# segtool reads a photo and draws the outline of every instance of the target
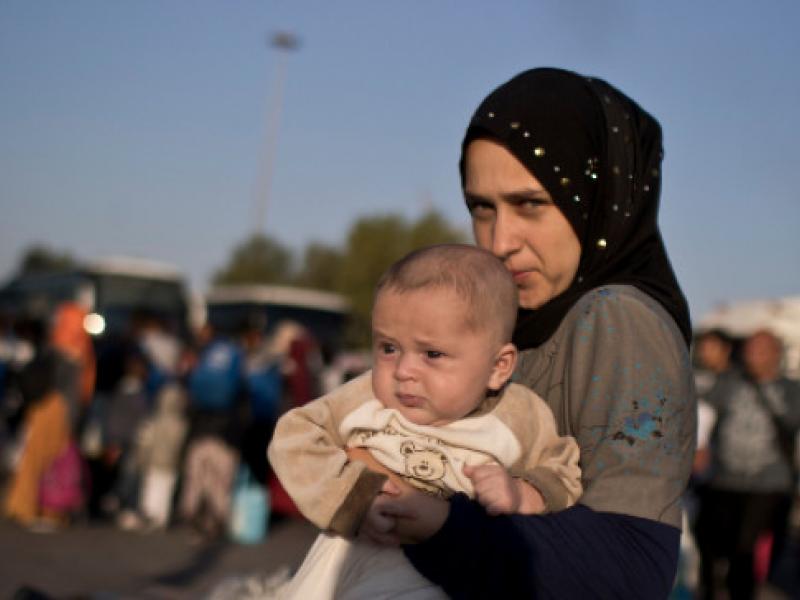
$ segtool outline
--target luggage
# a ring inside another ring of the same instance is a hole
[[[43,474],[40,482],[39,495],[39,501],[42,509],[68,514],[77,511],[83,507],[85,496],[86,470],[77,445],[74,441],[70,441],[66,448],[53,462]]]
[[[260,542],[266,537],[269,514],[269,495],[266,489],[258,484],[252,476],[248,467],[243,464],[239,471],[232,495],[229,531],[231,539],[242,544],[255,544]]]

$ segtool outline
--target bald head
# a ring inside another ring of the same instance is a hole
[[[399,293],[429,289],[450,289],[465,303],[467,317],[465,325],[473,331],[494,329],[501,344],[510,341],[517,315],[517,291],[510,274],[500,260],[487,251],[475,246],[459,244],[444,244],[424,248],[414,251],[392,265],[381,278],[376,287],[376,299],[384,290]]]

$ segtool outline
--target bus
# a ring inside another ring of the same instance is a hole
[[[278,285],[228,285],[214,288],[206,295],[207,319],[216,330],[226,335],[236,335],[246,324],[261,323],[265,334],[269,336],[282,321],[294,321],[304,326],[315,338],[325,353],[332,357],[342,350],[345,330],[351,308],[345,297],[335,293],[312,289]]]
[[[137,317],[146,316],[158,319],[179,337],[188,338],[192,319],[196,311],[183,275],[171,265],[149,260],[123,257],[111,257],[80,265],[67,271],[22,274],[12,279],[0,289],[0,311],[13,317],[46,322],[58,304],[67,301],[77,301],[88,307],[90,312],[84,323],[86,330],[96,339],[127,335]]]

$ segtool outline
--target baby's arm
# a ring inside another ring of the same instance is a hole
[[[561,510],[574,504],[582,493],[581,476],[578,445],[572,436],[559,436],[553,414],[548,405],[537,395],[526,387],[512,383],[505,389],[503,397],[493,411],[515,434],[522,448],[522,455],[509,469],[510,477],[528,485],[533,490],[521,488],[525,494],[536,492],[543,498],[544,509],[533,512],[547,512]],[[534,508],[539,505],[535,502],[528,508]],[[528,499],[534,500],[535,494]]]
[[[369,373],[348,383],[331,393],[283,415],[277,424],[268,452],[269,459],[278,478],[303,515],[320,528],[347,536],[354,535],[372,502],[383,486],[386,476],[368,469],[364,462],[349,459],[339,432],[339,426],[346,415],[371,398],[371,376]]]
[[[465,466],[463,470],[465,475],[471,479],[474,489],[476,498],[486,509],[488,514],[492,515],[507,514],[536,514],[544,512],[546,507],[542,494],[531,484],[520,478],[512,477],[504,467],[498,464],[489,464],[477,466]]]

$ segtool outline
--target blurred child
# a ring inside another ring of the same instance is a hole
[[[124,372],[111,397],[107,410],[104,431],[104,456],[106,467],[116,474],[112,492],[103,502],[110,512],[118,512],[118,522],[124,528],[129,528],[135,525],[137,520],[135,513],[140,483],[141,472],[136,460],[135,452],[136,434],[142,422],[150,414],[149,401],[145,387],[148,369],[144,356],[139,351],[130,351],[126,357],[124,364]]]
[[[138,435],[137,457],[143,476],[140,500],[140,513],[154,528],[163,528],[169,523],[176,481],[180,470],[180,459],[188,429],[188,421],[185,414],[187,400],[185,391],[178,383],[168,383],[161,388],[158,394],[155,414],[144,422],[140,428]]]

